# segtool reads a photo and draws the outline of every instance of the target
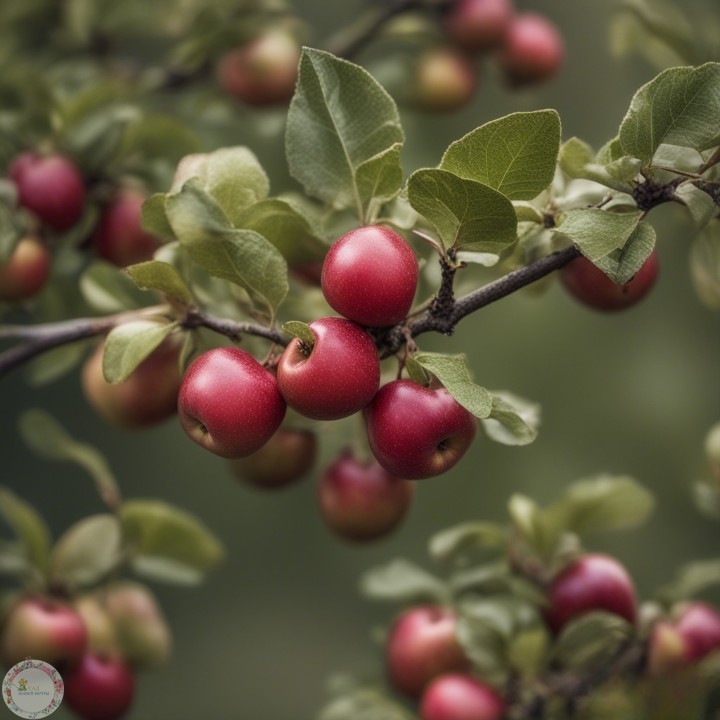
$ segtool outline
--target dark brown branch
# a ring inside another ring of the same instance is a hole
[[[268,327],[246,322],[241,322],[215,317],[192,309],[181,324],[184,328],[189,329],[200,327],[205,327],[225,336],[234,342],[240,342],[243,335],[253,335],[265,338],[279,345],[286,346],[291,338],[278,331]]]

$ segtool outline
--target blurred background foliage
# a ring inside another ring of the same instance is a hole
[[[646,301],[622,315],[598,315],[573,302],[555,282],[516,294],[462,321],[453,338],[423,336],[422,349],[467,353],[477,381],[492,389],[510,389],[543,405],[540,439],[526,448],[510,448],[479,438],[460,465],[446,475],[417,483],[415,502],[404,525],[390,538],[366,547],[349,546],[329,535],[317,513],[313,477],[280,493],[261,493],[237,484],[221,460],[188,441],[176,420],[140,433],[122,432],[103,425],[83,401],[77,372],[38,389],[28,385],[20,369],[0,382],[0,434],[4,456],[0,479],[46,515],[56,537],[69,523],[102,508],[88,478],[76,466],[51,464],[35,456],[20,440],[16,419],[27,408],[42,406],[58,417],[75,437],[97,445],[110,460],[126,497],[158,497],[194,511],[216,532],[227,548],[227,559],[200,589],[155,586],[176,637],[173,660],[159,672],[141,674],[133,718],[253,717],[273,720],[313,717],[324,701],[327,678],[335,672],[371,670],[378,662],[370,628],[388,621],[393,610],[365,602],[357,591],[359,574],[371,566],[400,555],[426,564],[428,535],[451,524],[472,519],[504,520],[509,494],[520,491],[544,503],[554,498],[568,482],[603,471],[631,474],[657,494],[657,509],[649,525],[630,534],[600,537],[592,548],[616,554],[629,568],[645,598],[672,578],[679,563],[716,555],[718,527],[694,510],[691,484],[707,472],[702,450],[704,434],[720,417],[720,335],[717,315],[698,302],[688,272],[688,242],[693,231],[679,209],[664,206],[653,213],[662,268],[659,283]],[[446,145],[482,123],[510,112],[552,107],[562,115],[564,139],[576,134],[597,148],[615,134],[634,91],[659,70],[639,47],[645,40],[619,23],[616,3],[569,3],[564,0],[517,0],[518,9],[541,11],[558,24],[566,43],[567,61],[559,76],[548,85],[511,93],[488,66],[475,102],[453,116],[426,116],[401,108],[407,141],[403,156],[407,171],[437,164]],[[157,61],[181,17],[203,4],[192,0],[46,2],[42,0],[3,0],[0,16],[0,78],[31,62],[57,74],[63,63],[74,66],[78,80],[91,71],[80,52],[73,56],[72,32],[82,32],[82,13],[94,13],[110,26],[125,27],[126,51]],[[251,110],[224,98],[212,78],[184,92],[151,94],[149,105],[180,120],[198,134],[203,151],[237,143],[250,145],[268,171],[275,192],[292,187],[281,152],[284,112]],[[318,47],[368,3],[300,0],[294,6],[304,22],[305,42]],[[391,48],[387,39],[356,58],[389,78],[393,65],[378,62]],[[688,17],[702,29],[713,2],[682,0]],[[337,448],[328,430],[321,429],[322,467]],[[148,12],[165,17],[166,27],[147,23]],[[67,44],[67,58],[59,63],[57,50]],[[70,717],[61,707],[56,718]]]

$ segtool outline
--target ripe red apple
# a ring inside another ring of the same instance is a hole
[[[124,715],[129,709],[133,701],[135,681],[133,673],[129,665],[118,655],[86,653],[75,668],[63,675],[64,683],[64,694],[63,701],[78,715],[86,720],[116,720]]]
[[[0,264],[0,300],[13,302],[27,299],[36,295],[42,290],[50,274],[51,262],[51,254],[47,247],[39,238],[32,236],[27,236],[21,239],[8,259]]]
[[[402,613],[391,628],[386,647],[386,663],[389,677],[394,687],[401,692],[412,697],[419,697],[428,684],[436,677],[449,673],[470,671],[471,664],[456,637],[456,615],[452,609],[436,605],[422,605],[411,608]]]
[[[617,615],[632,623],[636,621],[637,605],[636,594],[632,580],[624,567],[615,558],[602,554],[585,554],[562,570],[552,581],[548,589],[548,606],[545,613],[546,622],[554,633],[559,633],[568,622],[584,614],[594,611],[606,611]]]
[[[300,48],[296,40],[285,31],[271,31],[254,39],[243,45],[228,52],[220,59],[217,70],[220,85],[227,94],[253,106],[269,106],[287,103],[292,98],[296,84],[300,54]]]
[[[657,251],[653,251],[630,281],[622,285],[616,284],[589,260],[581,256],[570,262],[560,270],[560,278],[563,285],[572,296],[587,306],[600,311],[619,311],[634,305],[647,295],[655,283],[659,268]]]
[[[76,662],[86,650],[88,639],[86,627],[80,615],[66,603],[44,596],[29,596],[21,597],[9,610],[0,628],[0,657],[3,663],[10,666],[28,657],[49,662],[54,665]]]
[[[181,346],[175,337],[169,337],[141,363],[125,381],[118,383],[108,383],[104,378],[102,369],[104,344],[100,344],[85,362],[82,371],[82,387],[87,401],[103,418],[113,425],[127,429],[142,428],[163,422],[175,414],[180,384],[179,355]]]
[[[277,379],[280,390],[288,405],[306,417],[321,420],[331,420],[348,416],[364,408],[378,391],[380,377],[380,363],[377,349],[372,339],[364,329],[347,319],[335,317],[327,317],[316,320],[309,325],[315,336],[314,346],[310,348],[297,337],[286,348],[277,364]]]
[[[418,260],[413,250],[401,236],[390,228],[375,225],[361,227],[346,234],[334,242],[327,253],[322,267],[321,282],[323,292],[327,301],[334,310],[361,325],[374,327],[394,325],[405,319],[414,299],[418,278]]]
[[[684,643],[684,659],[689,662],[697,661],[711,652],[720,648],[720,615],[716,609],[707,603],[701,602],[689,602],[681,610],[674,625],[675,629]]]
[[[477,422],[474,416],[459,404],[444,387],[431,389],[409,380],[397,380],[383,385],[364,412],[369,443],[374,455],[382,466],[392,474],[409,479],[418,479],[442,474],[454,466],[462,457],[472,442],[477,429]]]
[[[563,40],[556,26],[544,16],[533,13],[521,13],[512,18],[505,35],[502,47],[498,56],[498,61],[508,83],[516,87],[545,81],[557,74],[563,62],[565,53]]]
[[[97,225],[91,237],[91,245],[100,257],[120,267],[124,267],[152,259],[154,253],[161,243],[161,239],[144,230],[141,223],[141,208],[146,199],[145,195],[135,189],[121,189],[103,210]]]
[[[453,48],[440,47],[428,50],[421,54],[416,63],[413,82],[409,91],[409,101],[415,107],[426,112],[451,112],[462,108],[472,100],[478,85],[478,71],[472,59]]]
[[[514,14],[511,0],[455,0],[451,5],[445,18],[445,29],[453,43],[469,51],[482,52],[492,49],[501,43],[512,19]]]
[[[420,716],[422,720],[499,720],[505,712],[506,705],[502,697],[490,686],[468,675],[455,673],[440,676],[430,684],[423,695],[420,707]]]
[[[72,160],[60,154],[41,155],[30,152],[24,152],[16,157],[12,162],[9,169],[9,177],[15,183],[18,193],[18,203],[32,212],[46,225],[59,232],[66,231],[78,222],[83,215],[86,191],[82,175]]]
[[[228,461],[232,472],[241,480],[255,487],[265,489],[275,489],[288,486],[303,477],[314,466],[317,455],[317,435],[310,430],[281,428],[258,451],[246,457]]]
[[[222,347],[205,352],[190,365],[183,378],[178,399],[179,418],[183,428],[190,438],[213,453],[229,458],[245,457],[259,450],[278,429],[285,415],[286,404],[279,391],[276,379],[248,352],[232,347]]]
[[[382,537],[396,528],[404,517],[412,499],[413,486],[410,482],[390,474],[375,461],[364,462],[356,458],[350,450],[344,450],[339,457],[326,468],[320,479],[318,487],[318,498],[321,515],[329,528],[341,537],[353,541],[365,541]]]

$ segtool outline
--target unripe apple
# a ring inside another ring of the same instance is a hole
[[[84,622],[88,636],[87,650],[97,653],[103,653],[114,652],[118,650],[118,640],[115,625],[99,593],[87,593],[74,600],[73,607],[78,613]]]
[[[501,43],[513,17],[513,9],[511,0],[455,0],[451,5],[445,18],[445,29],[453,43],[469,51],[482,52],[492,49]]]
[[[563,569],[550,583],[547,596],[548,604],[545,614],[546,623],[554,633],[559,633],[568,622],[592,611],[604,611],[618,615],[631,623],[635,623],[637,611],[637,598],[632,580],[624,567],[613,557],[603,554],[585,554]]]
[[[562,37],[553,23],[544,16],[533,13],[523,13],[515,16],[509,23],[498,58],[499,64],[509,84],[517,87],[525,85],[541,83],[555,76],[563,63],[565,52]]]
[[[275,489],[288,486],[303,477],[314,466],[317,455],[317,435],[310,430],[281,428],[258,451],[246,457],[229,461],[230,468],[237,478],[250,485],[261,489]]]
[[[413,106],[421,110],[431,112],[451,112],[462,108],[472,100],[478,85],[478,71],[472,60],[461,52],[449,47],[440,47],[428,50],[421,54],[416,63],[413,83],[410,89],[408,99]]]
[[[104,343],[100,344],[85,362],[82,371],[82,385],[85,397],[92,407],[106,420],[113,425],[127,429],[142,428],[160,423],[175,415],[180,384],[179,356],[181,344],[172,336],[167,339],[147,357],[125,381],[118,383],[108,383],[103,376],[103,363]]]
[[[351,415],[366,407],[377,391],[380,380],[380,363],[377,349],[372,339],[364,329],[347,319],[335,317],[325,317],[308,324],[316,338],[312,349],[298,338],[293,339],[280,357],[277,367],[277,379],[280,390],[288,405],[304,416],[319,420],[337,419]]]
[[[16,157],[12,162],[9,169],[9,176],[17,188],[19,205],[28,209],[34,214],[47,226],[59,232],[66,231],[78,222],[83,215],[86,191],[82,175],[72,160],[60,154],[42,155],[30,152],[24,152]]]
[[[683,657],[686,661],[691,662],[699,660],[711,652],[720,648],[720,613],[710,604],[702,602],[690,602],[681,608],[674,626],[684,643],[685,648]]]
[[[154,253],[161,243],[161,239],[144,230],[141,223],[141,210],[146,198],[144,194],[134,189],[121,189],[103,210],[90,240],[92,247],[100,257],[120,267],[124,267],[152,259]]]
[[[445,388],[439,387],[431,389],[409,380],[396,380],[385,385],[380,389],[364,412],[369,443],[374,455],[382,466],[392,474],[409,479],[432,477],[446,472],[460,460],[472,442],[477,429],[477,419],[458,403]]]
[[[32,236],[27,236],[21,239],[8,259],[0,263],[0,300],[13,302],[27,299],[36,295],[42,290],[50,274],[51,262],[51,254],[47,247],[39,238]]]
[[[0,628],[0,658],[5,665],[12,665],[30,657],[55,665],[76,662],[87,649],[88,635],[84,622],[78,612],[64,602],[43,596],[24,596],[10,608]]]
[[[63,675],[64,685],[64,694],[63,701],[78,715],[85,720],[116,720],[124,715],[129,709],[133,702],[135,681],[133,673],[127,662],[117,655],[87,653],[73,669]]]
[[[386,663],[389,677],[394,687],[401,692],[412,697],[418,697],[432,680],[440,675],[456,672],[462,673],[470,670],[471,664],[456,637],[457,617],[452,609],[438,605],[420,605],[407,610],[400,615],[391,628],[386,647]]]
[[[418,279],[418,260],[413,250],[401,236],[390,228],[376,225],[357,228],[336,240],[327,252],[322,268],[321,283],[326,300],[335,311],[361,325],[374,327],[394,325],[404,320],[410,309],[415,295]]]
[[[440,676],[430,684],[423,695],[420,707],[420,716],[422,720],[500,720],[506,709],[505,701],[493,688],[477,679],[465,674],[453,674]]]
[[[627,283],[620,285],[614,282],[588,259],[582,256],[575,259],[560,269],[560,278],[563,285],[570,294],[585,305],[596,310],[609,312],[622,310],[633,306],[646,296],[653,286],[657,278],[659,267],[657,251],[653,251],[635,275]]]
[[[217,70],[220,85],[227,94],[250,105],[258,107],[285,104],[292,98],[296,84],[300,54],[300,48],[296,40],[287,32],[274,30],[262,35],[239,47],[228,52],[220,59]]]
[[[234,347],[220,347],[201,354],[190,366],[183,377],[178,400],[179,417],[183,428],[190,438],[209,451],[227,458],[245,457],[259,450],[279,428],[286,411],[286,403],[279,391],[276,379],[248,352]]]
[[[654,677],[659,677],[675,670],[687,664],[685,656],[687,651],[686,643],[678,630],[671,622],[663,620],[654,625],[648,638],[647,653],[647,669],[649,674]]]
[[[379,538],[389,533],[397,527],[405,515],[412,499],[413,486],[410,482],[390,474],[375,461],[364,462],[356,458],[350,450],[344,450],[339,457],[326,468],[320,479],[318,487],[318,498],[321,515],[329,528],[343,538],[353,541],[364,541]]]

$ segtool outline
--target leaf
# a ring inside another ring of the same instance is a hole
[[[318,720],[414,720],[414,716],[398,703],[374,690],[366,689],[359,689],[350,693],[346,693],[330,702],[321,712]]]
[[[385,565],[374,568],[368,571],[362,576],[360,585],[362,594],[371,599],[406,603],[424,600],[439,602],[447,601],[447,586],[437,578],[411,562],[401,559],[395,559]]]
[[[198,151],[198,140],[188,126],[176,118],[169,115],[146,115],[129,127],[123,139],[122,154],[126,156],[132,154],[136,154],[144,158],[157,158],[171,162],[176,163],[184,156]]]
[[[460,615],[456,624],[456,632],[458,640],[466,655],[471,661],[475,669],[486,678],[496,678],[501,677],[508,671],[508,642],[500,627],[483,619],[475,619]]]
[[[316,337],[311,327],[307,324],[300,321],[289,321],[283,324],[282,329],[289,334],[299,339],[305,347],[312,349],[314,346],[316,341]]]
[[[63,376],[77,366],[84,359],[86,352],[86,344],[82,342],[76,342],[55,348],[35,358],[25,368],[25,376],[29,384],[36,386],[46,385]]]
[[[403,170],[400,157],[402,143],[398,142],[359,165],[356,172],[356,180],[360,201],[363,207],[366,208],[365,218],[367,222],[368,208],[378,207],[382,204],[391,200],[400,192],[403,181]]]
[[[720,145],[720,131],[717,124],[717,118],[720,114],[720,63],[707,63],[697,67],[680,67],[667,69],[637,91],[621,124],[619,138],[625,154],[639,158],[649,164],[661,145],[665,144],[687,147],[700,151]]]
[[[526,540],[530,546],[541,552],[547,547],[550,531],[542,511],[532,499],[522,494],[514,494],[509,498],[508,511],[516,529]]]
[[[113,264],[101,260],[97,260],[90,264],[80,278],[79,284],[83,297],[92,308],[101,313],[108,314],[121,312],[146,306],[153,300],[147,294],[139,290],[127,274]]]
[[[715,559],[700,560],[689,563],[680,568],[674,581],[662,589],[659,594],[671,604],[692,598],[710,588],[720,585],[720,560]]]
[[[475,181],[461,178],[449,171],[433,169],[421,169],[412,174],[408,181],[408,197],[413,208],[427,219],[437,230],[445,248],[454,247],[469,250],[499,254],[516,241],[517,219],[514,207],[508,198],[488,186]]]
[[[462,354],[456,355],[423,352],[414,354],[414,360],[426,370],[435,375],[442,384],[457,402],[476,417],[481,419],[489,416],[492,406],[492,396],[486,389],[473,383],[466,361],[466,356]]]
[[[8,260],[23,236],[24,230],[15,211],[2,199],[0,199],[0,263]]]
[[[513,394],[503,391],[492,391],[492,407],[489,417],[481,421],[483,428],[487,436],[492,440],[501,444],[518,446],[529,444],[536,439],[540,422],[540,406]]]
[[[195,586],[201,584],[204,578],[204,574],[198,570],[182,562],[163,556],[144,555],[131,558],[130,565],[135,573],[150,580],[178,585]]]
[[[569,211],[555,233],[573,242],[587,258],[595,262],[608,255],[613,251],[622,248],[639,223],[641,215],[640,211],[624,214],[617,214],[594,208],[588,208]]]
[[[157,193],[150,196],[143,204],[141,210],[141,223],[143,228],[152,234],[161,237],[171,239],[175,239],[175,235],[167,217],[165,205],[167,195],[164,193]]]
[[[161,292],[169,298],[188,304],[192,302],[192,296],[188,287],[175,268],[169,263],[157,260],[152,260],[127,267],[126,271],[141,290],[156,290]]]
[[[150,320],[138,320],[120,324],[111,330],[105,341],[103,357],[103,374],[106,381],[110,383],[118,383],[127,379],[136,369],[170,334],[177,327],[177,323],[162,323]]]
[[[7,487],[0,486],[0,513],[21,543],[23,557],[35,566],[42,572],[46,570],[49,554],[51,541],[49,528],[40,514],[27,502],[23,500]]]
[[[289,109],[286,134],[286,152],[290,174],[302,184],[308,194],[324,201],[337,209],[353,208],[361,219],[365,216],[369,177],[376,173],[367,167],[360,174],[361,190],[357,176],[363,164],[385,153],[403,142],[404,137],[395,103],[390,96],[366,70],[354,64],[318,50],[305,48],[301,56],[297,88]],[[386,173],[394,159],[392,154],[387,157]],[[383,194],[388,193],[383,182]]]
[[[454,173],[460,177],[480,182],[513,199],[533,199],[552,182],[557,160],[561,134],[560,118],[555,110],[540,110],[531,112],[518,112],[487,123],[450,145],[442,159],[440,168]]]
[[[559,160],[560,167],[570,178],[590,180],[623,192],[628,192],[631,188],[629,184],[630,180],[636,176],[640,168],[641,161],[634,158],[621,157],[616,160],[610,161],[607,167],[599,161],[595,161],[592,149],[588,144],[574,136],[564,143],[560,149]]]
[[[690,250],[690,267],[694,288],[701,301],[708,307],[715,310],[720,309],[720,223],[714,222],[706,226],[700,234],[693,241]]]
[[[701,228],[705,227],[718,213],[718,207],[711,196],[700,188],[691,183],[682,183],[675,189],[675,194],[686,207],[696,227]]]
[[[640,269],[654,249],[656,237],[654,228],[642,220],[629,237],[623,248],[612,252],[594,263],[615,283],[622,284],[629,282]]]
[[[429,547],[430,555],[437,561],[450,561],[459,557],[462,558],[469,550],[477,548],[500,548],[508,541],[508,533],[505,527],[496,523],[484,522],[466,522],[437,533],[431,537]]]

